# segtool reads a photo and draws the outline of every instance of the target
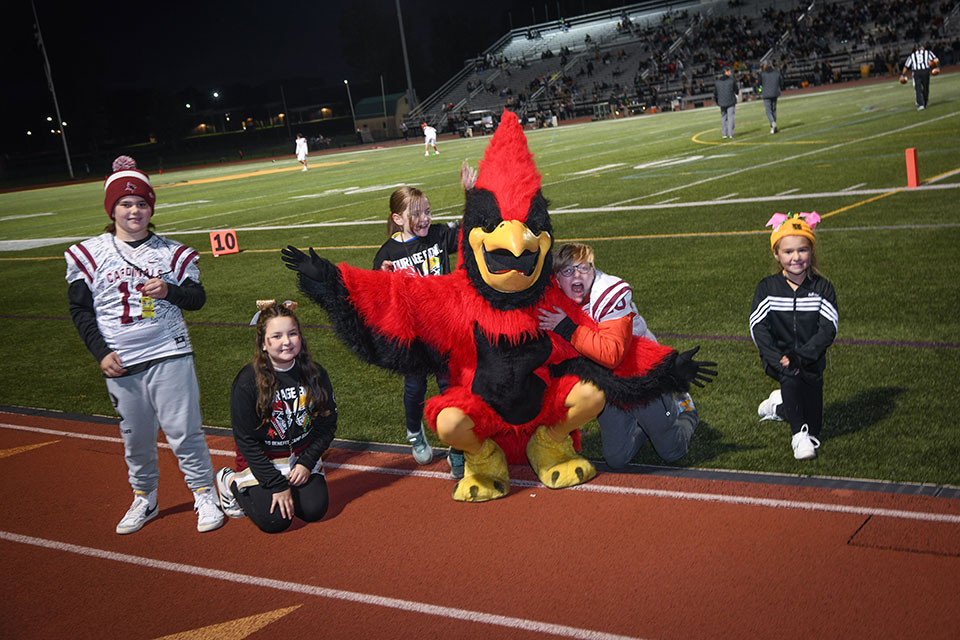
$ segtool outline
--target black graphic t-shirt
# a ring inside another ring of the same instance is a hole
[[[283,491],[288,487],[286,479],[271,462],[272,458],[287,459],[293,452],[298,462],[311,470],[332,441],[336,430],[337,410],[332,388],[327,373],[321,368],[321,388],[325,390],[328,398],[327,405],[317,412],[307,406],[305,387],[301,384],[299,363],[289,371],[277,372],[278,388],[273,400],[270,414],[265,423],[257,411],[257,393],[255,375],[252,364],[248,364],[238,374],[233,383],[230,399],[232,428],[237,451],[236,470],[241,471],[249,466],[262,487],[273,492]]]
[[[456,252],[459,230],[459,225],[431,224],[427,236],[414,238],[405,242],[400,239],[400,232],[396,233],[380,248],[375,257],[373,267],[377,271],[385,260],[393,261],[396,272],[407,269],[420,276],[446,274],[450,272],[449,263],[449,254]]]

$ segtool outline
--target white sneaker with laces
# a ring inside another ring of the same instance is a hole
[[[245,514],[239,504],[234,495],[230,486],[235,472],[227,466],[217,471],[215,478],[219,496],[220,505],[224,514],[231,518],[244,518]]]
[[[784,420],[776,412],[777,407],[782,403],[782,394],[780,388],[770,393],[768,398],[758,405],[758,413],[761,422],[769,420],[780,421]]]
[[[144,524],[158,515],[157,491],[155,490],[148,494],[141,491],[134,491],[134,498],[132,503],[122,520],[116,525],[116,533],[121,535],[133,533],[141,529]]]
[[[415,433],[407,432],[407,440],[411,443],[413,456],[417,463],[423,465],[429,464],[433,458],[433,451],[426,437],[422,422],[420,432]]]
[[[809,460],[818,457],[815,450],[821,445],[818,439],[809,435],[808,425],[804,424],[799,432],[793,435],[792,440],[792,445],[795,459],[800,460]]]
[[[224,516],[220,509],[216,493],[211,487],[204,487],[194,491],[195,502],[194,503],[194,508],[198,518],[197,529],[200,533],[214,530],[223,525],[224,520]]]

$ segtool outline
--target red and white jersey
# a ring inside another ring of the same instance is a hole
[[[167,283],[179,285],[189,278],[199,283],[198,254],[195,250],[170,239],[153,234],[135,249],[107,232],[68,247],[64,255],[67,263],[66,280],[71,283],[82,278],[91,291],[99,330],[107,345],[116,352],[126,367],[161,357],[191,353],[192,347],[181,309],[165,300],[144,299],[141,293],[143,285],[149,278],[158,277]]]
[[[617,319],[633,314],[633,335],[640,336],[656,341],[655,336],[650,332],[644,319],[639,313],[632,299],[632,288],[626,281],[596,269],[592,286],[588,298],[582,308],[597,323]]]
[[[429,125],[423,126],[423,131],[425,138],[425,142],[435,141],[437,136],[437,130],[433,127]]]

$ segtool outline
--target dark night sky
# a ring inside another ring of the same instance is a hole
[[[388,92],[402,92],[406,86],[394,0],[315,0],[311,2],[272,2],[248,0],[141,3],[107,0],[94,3],[35,0],[63,118],[72,126],[90,126],[99,119],[99,131],[125,121],[135,121],[159,92],[177,101],[188,88],[205,97],[219,89],[229,103],[228,88],[238,83],[278,93],[282,81],[290,106],[342,99],[343,79],[350,79],[354,100],[378,93],[382,74]],[[596,0],[534,1],[485,0],[474,4],[452,0],[401,0],[413,82],[420,98],[424,98],[462,67],[463,60],[482,51],[512,26],[526,26],[532,22],[531,6],[538,21],[556,19],[558,8],[566,15],[622,6],[624,2]],[[0,141],[6,151],[23,149],[27,129],[43,131],[45,116],[54,114],[40,54],[33,37],[33,16],[29,0],[6,2],[0,39],[5,116]]]

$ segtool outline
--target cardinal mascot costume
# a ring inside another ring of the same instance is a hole
[[[340,338],[363,360],[404,375],[432,374],[449,369],[449,389],[426,402],[426,421],[444,442],[465,452],[465,474],[454,489],[453,499],[475,503],[502,497],[509,492],[508,464],[529,461],[541,482],[554,489],[588,482],[597,473],[590,462],[575,452],[579,447],[579,427],[598,415],[607,401],[627,408],[665,393],[688,391],[690,382],[709,381],[711,363],[693,361],[696,349],[683,353],[636,336],[619,367],[609,370],[581,356],[559,335],[538,329],[538,308],[561,308],[577,325],[597,325],[561,291],[552,276],[553,232],[539,175],[516,115],[506,111],[481,161],[475,185],[467,189],[456,270],[445,276],[419,277],[406,272],[373,271],[329,262],[310,249],[309,255],[291,246],[282,251],[285,264],[298,273],[300,289],[326,311]]]

